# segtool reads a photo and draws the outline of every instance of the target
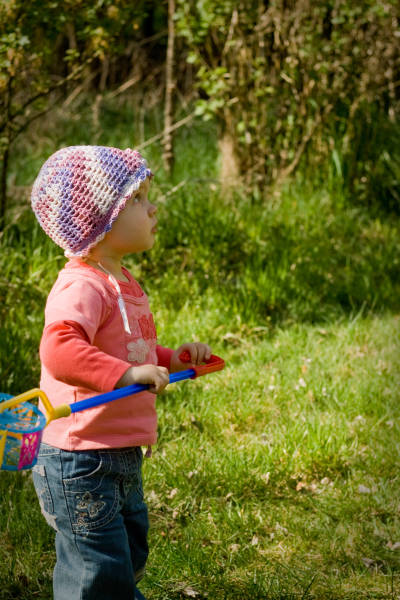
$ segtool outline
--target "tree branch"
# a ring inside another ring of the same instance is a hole
[[[184,125],[189,122],[196,116],[194,112],[187,116],[173,125],[169,127],[168,132],[173,131]],[[137,150],[141,150],[146,147],[150,145],[156,141],[162,138],[167,130],[165,130],[149,139],[136,147]]]

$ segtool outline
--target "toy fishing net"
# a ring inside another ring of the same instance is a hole
[[[28,402],[24,402],[18,405],[0,412],[0,469],[11,471],[29,469],[33,467],[36,462],[41,440],[43,430],[46,424],[46,419],[36,406]],[[0,404],[13,397],[7,394],[0,393]]]

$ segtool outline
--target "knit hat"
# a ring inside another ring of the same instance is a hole
[[[43,165],[33,186],[31,197],[31,204],[40,225],[53,241],[64,249],[66,257],[85,256],[100,241],[111,228],[118,215],[124,208],[127,200],[146,178],[152,175],[145,160],[138,152],[131,149],[122,150],[110,147],[94,146],[70,146],[62,149],[51,155]]]

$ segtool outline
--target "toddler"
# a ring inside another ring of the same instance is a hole
[[[143,158],[136,150],[94,146],[74,146],[59,150],[44,163],[32,189],[32,207],[41,226],[54,242],[63,248],[69,260],[61,271],[47,299],[44,329],[40,346],[41,372],[41,387],[55,406],[76,401],[134,383],[150,384],[149,390],[53,421],[45,429],[37,463],[33,471],[33,478],[43,515],[56,532],[56,562],[53,578],[54,600],[136,600],[144,598],[136,585],[143,575],[148,554],[148,515],[142,488],[142,445],[150,448],[156,442],[157,428],[155,398],[168,384],[168,373],[188,368],[179,358],[182,351],[188,350],[193,364],[199,364],[212,356],[207,344],[186,343],[174,351],[157,344],[156,330],[146,294],[121,262],[125,255],[149,250],[154,244],[157,228],[157,208],[148,198],[152,174]]]

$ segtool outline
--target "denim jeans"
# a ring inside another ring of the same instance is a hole
[[[143,597],[136,588],[136,584],[143,575],[148,553],[147,535],[148,531],[148,512],[144,502],[141,473],[142,457],[141,448],[113,449],[69,452],[42,443],[39,454],[38,461],[33,470],[33,480],[44,517],[56,532],[56,550],[57,558],[53,578],[54,600],[132,600]]]

